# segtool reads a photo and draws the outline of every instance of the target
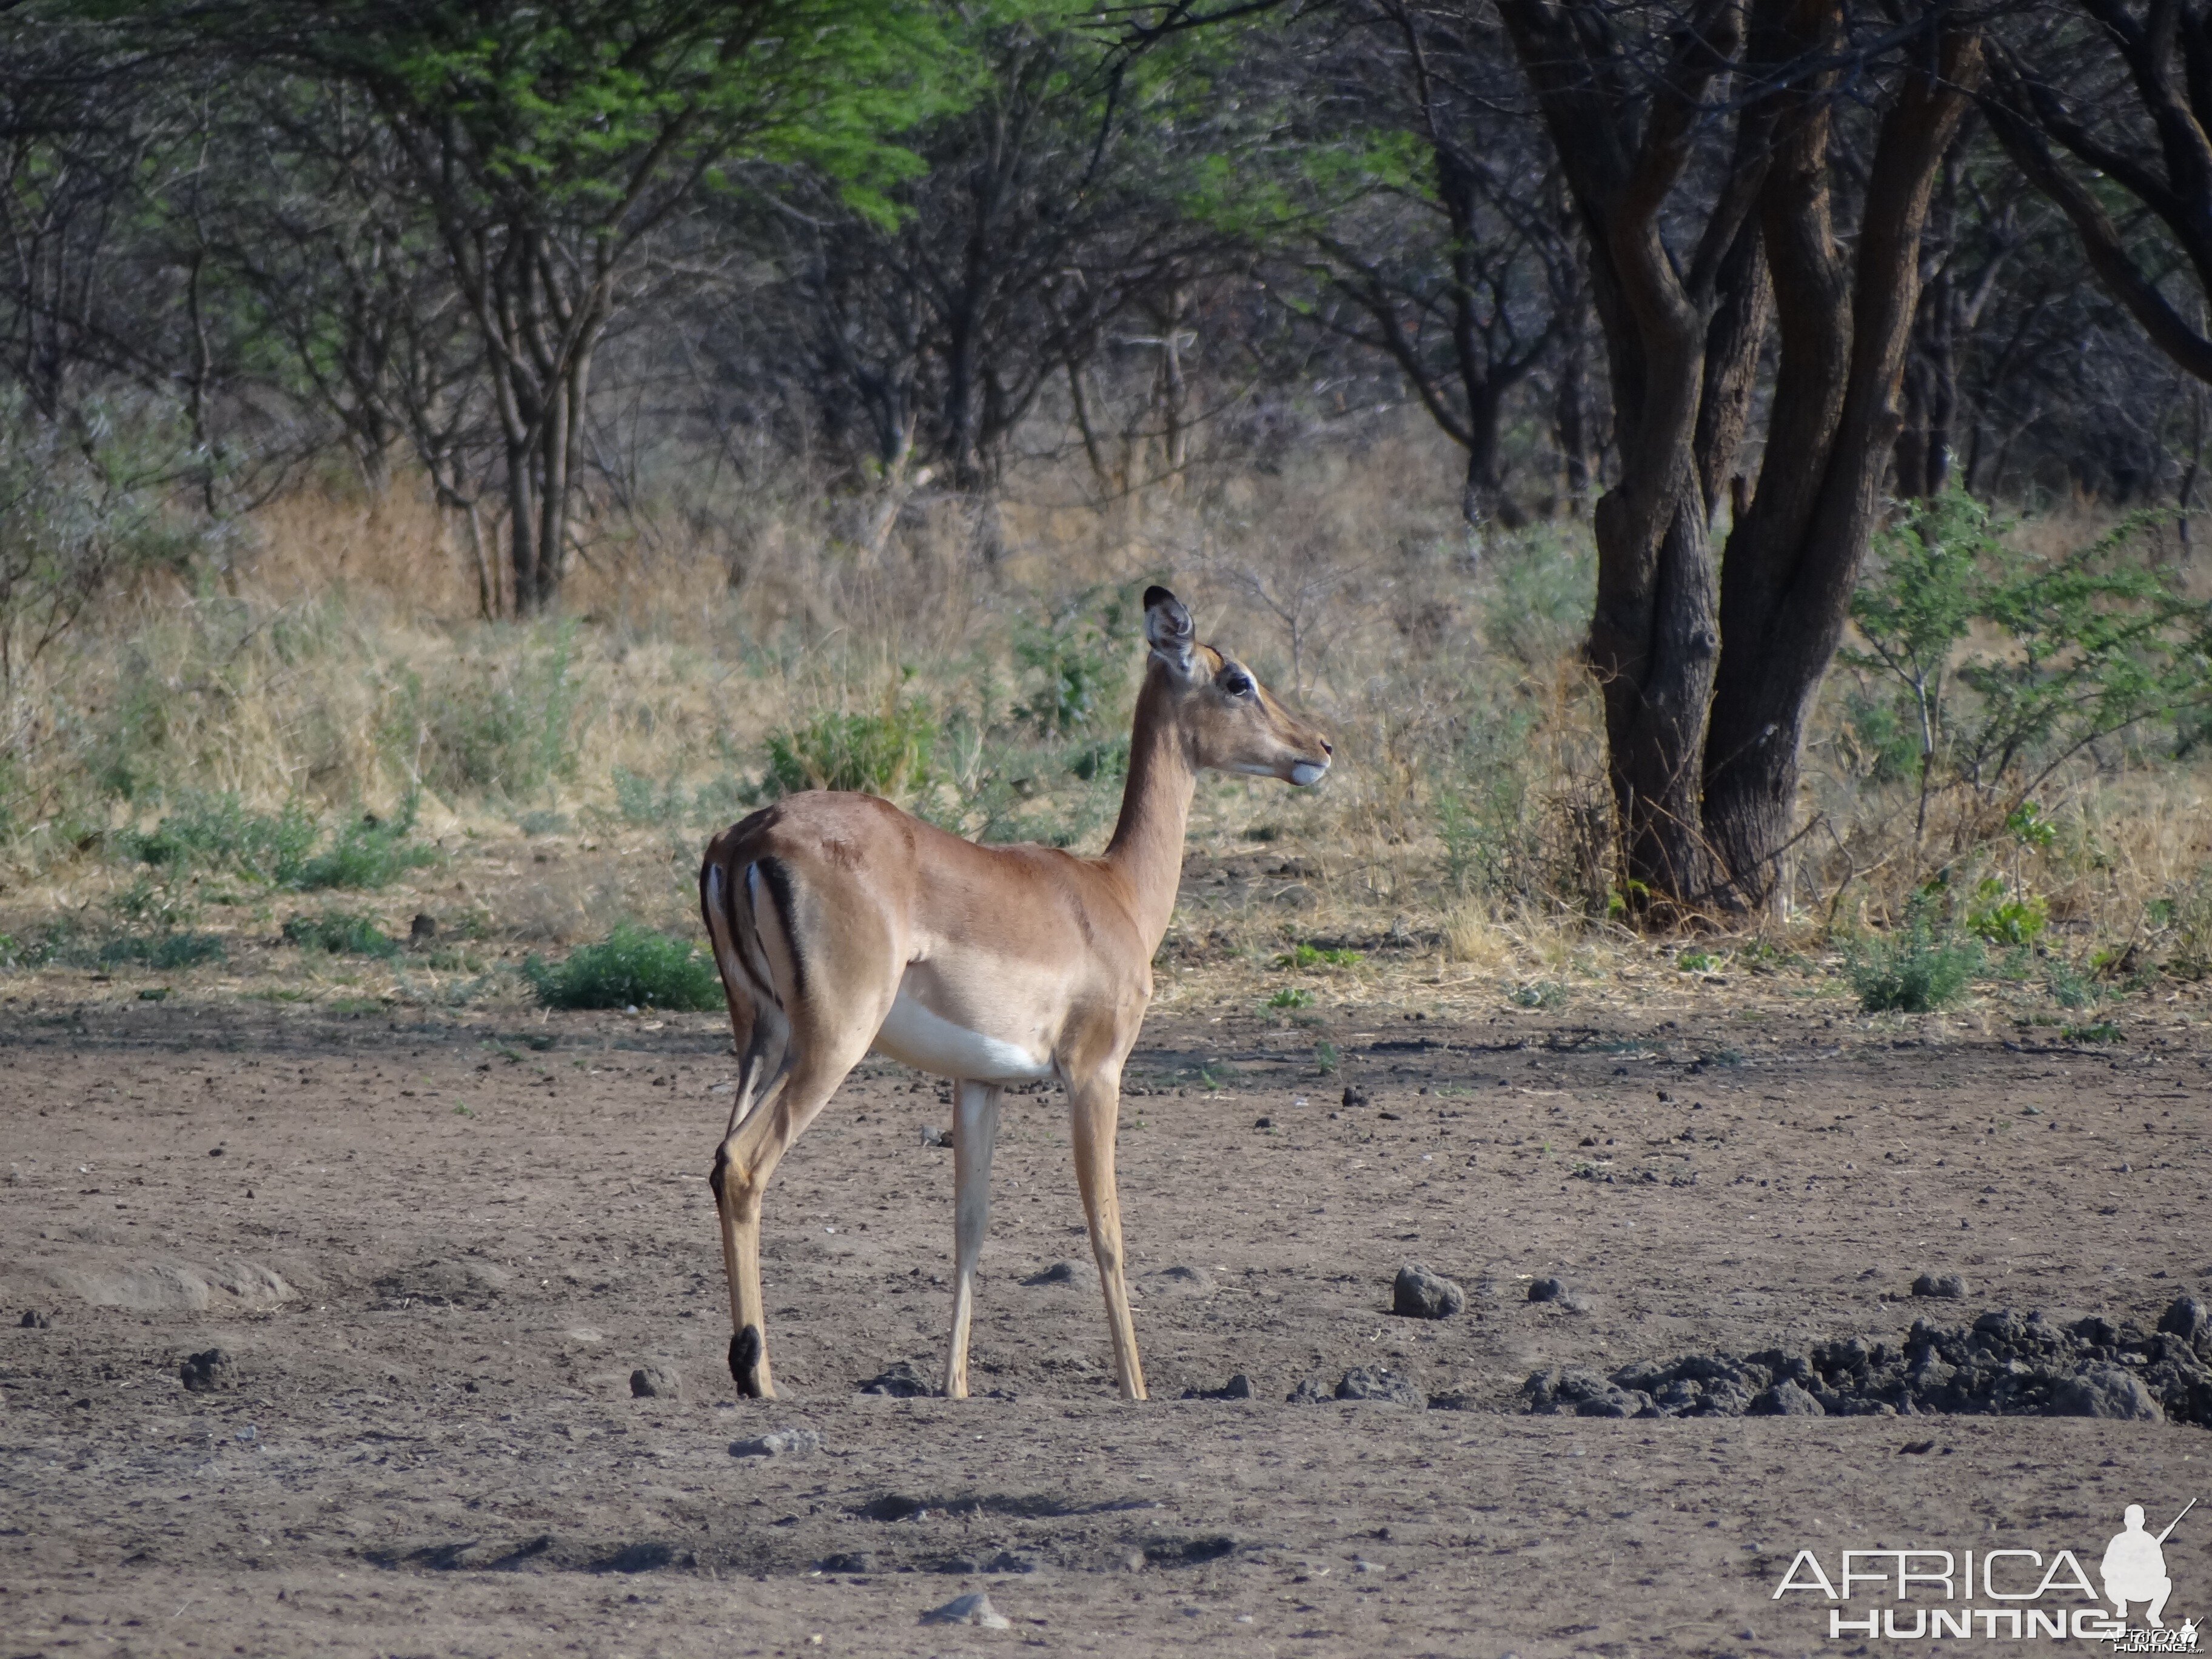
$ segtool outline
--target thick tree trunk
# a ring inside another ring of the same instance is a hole
[[[1757,495],[1728,544],[1720,613],[1723,648],[1705,751],[1704,820],[1729,907],[1754,913],[1778,902],[1792,835],[1804,729],[1842,630],[1899,424],[1895,399],[1918,295],[1920,242],[1934,174],[1967,105],[1980,65],[1979,43],[1972,35],[1943,35],[1936,71],[1911,70],[1884,118],[1867,186],[1854,261],[1847,263],[1832,239],[1829,220],[1829,126],[1823,87],[1808,85],[1777,127],[1777,153],[1761,197],[1761,224],[1773,277],[1784,349]],[[1778,60],[1821,44],[1799,36],[1779,42]]]
[[[1600,568],[1598,597],[1586,657],[1601,685],[1608,740],[1608,772],[1620,829],[1625,897],[1638,915],[1674,913],[1680,903],[1694,903],[1709,884],[1699,794],[1705,713],[1711,696],[1719,636],[1716,621],[1716,571],[1695,465],[1686,448],[1656,479],[1640,468],[1638,486],[1666,497],[1668,506],[1656,544],[1638,524],[1627,480],[1600,500],[1594,518]]]

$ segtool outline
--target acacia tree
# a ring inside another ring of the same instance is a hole
[[[357,91],[380,125],[430,234],[428,244],[476,332],[497,433],[514,609],[525,615],[552,605],[561,588],[596,350],[644,278],[647,241],[709,188],[736,185],[744,166],[769,160],[815,167],[865,200],[907,161],[889,137],[944,100],[955,88],[936,12],[916,0],[477,0],[436,6],[403,0],[240,0],[229,5],[178,7],[177,26],[249,65]]]
[[[1595,305],[1609,358],[1621,477],[1595,508],[1599,591],[1586,653],[1605,700],[1609,766],[1631,898],[1662,917],[1709,906],[1753,910],[1773,902],[1792,835],[1803,730],[1842,629],[1899,422],[1894,401],[1920,280],[1919,241],[1931,184],[1980,70],[1979,37],[1939,8],[1902,28],[1894,15],[1863,19],[1841,0],[1705,0],[1686,9],[1624,9],[1579,0],[1501,0],[1500,12],[1544,118],[1586,230]],[[1769,317],[1778,324],[1779,353],[1755,488],[1736,472]],[[1717,560],[1712,530],[1724,501],[1734,510],[1726,549]]]
[[[1262,250],[1261,269],[1274,296],[1295,315],[1390,362],[1436,425],[1464,454],[1462,512],[1473,526],[1520,518],[1507,490],[1499,435],[1509,398],[1537,372],[1585,302],[1575,228],[1541,133],[1520,106],[1526,101],[1493,14],[1410,0],[1360,0],[1307,10],[1283,29],[1253,28],[1239,75],[1248,110],[1239,143],[1217,156],[1206,205],[1211,217]]]
[[[2007,153],[2033,185],[2065,212],[2097,276],[2172,361],[2200,380],[2212,383],[2212,342],[2203,316],[2212,285],[2212,7],[2180,0],[2075,0],[2075,3],[2031,14],[1996,46],[1982,106]]]
[[[962,44],[979,64],[974,98],[906,137],[922,167],[886,191],[896,216],[854,210],[802,181],[766,236],[784,281],[772,304],[781,337],[803,348],[770,369],[807,376],[804,392],[840,452],[857,451],[891,477],[925,465],[963,492],[994,485],[1007,443],[1048,383],[1066,377],[1080,426],[1088,421],[1082,378],[1115,320],[1150,302],[1166,306],[1219,240],[1174,209],[1176,178],[1191,158],[1173,119],[1194,96],[1179,66],[1152,61],[1116,81],[1101,73],[1097,45],[1060,17],[1041,13],[988,15],[962,30]]]

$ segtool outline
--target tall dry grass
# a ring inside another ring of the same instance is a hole
[[[684,927],[697,844],[763,793],[779,742],[833,717],[912,714],[934,741],[927,777],[908,804],[963,832],[1099,847],[1111,825],[1137,657],[1130,597],[1143,582],[1165,580],[1190,601],[1200,627],[1331,729],[1340,760],[1318,792],[1209,779],[1193,818],[1194,848],[1216,859],[1258,854],[1300,871],[1297,904],[1243,899],[1192,927],[1224,952],[1257,960],[1292,937],[1409,941],[1442,963],[1498,974],[1565,973],[1616,904],[1596,701],[1574,654],[1591,602],[1592,554],[1575,521],[1475,540],[1456,517],[1451,458],[1412,428],[1261,471],[1231,469],[1101,503],[1083,479],[1047,465],[1018,472],[987,538],[959,501],[829,501],[805,492],[599,523],[577,561],[562,619],[525,625],[479,620],[472,559],[460,535],[403,483],[377,501],[304,491],[261,509],[221,579],[156,583],[113,598],[15,688],[0,788],[0,932],[95,906],[145,880],[130,841],[191,799],[232,795],[260,811],[302,807],[331,823],[406,812],[450,862],[420,881],[471,889],[480,928],[521,939],[579,939],[625,917]],[[2046,844],[1977,848],[1972,864],[2047,908],[2051,947],[2083,964],[2212,956],[2204,769],[2118,744],[2065,769],[2039,803],[2058,831]],[[1899,854],[1911,792],[1865,774],[1832,695],[1808,750],[1806,832],[1775,949],[1824,949],[1829,933],[1901,915],[1918,879]],[[1041,640],[1085,655],[1101,696],[1069,723],[1039,718]],[[503,886],[449,860],[506,860]]]

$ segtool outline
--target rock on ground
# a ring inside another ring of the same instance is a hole
[[[927,1624],[963,1625],[997,1630],[1010,1629],[1010,1621],[996,1611],[987,1595],[979,1592],[961,1596],[922,1614],[921,1622]]]
[[[634,1398],[658,1398],[680,1401],[684,1397],[680,1378],[673,1372],[658,1365],[648,1365],[632,1370],[629,1379],[630,1392]]]
[[[235,1390],[239,1384],[238,1369],[233,1358],[225,1351],[218,1347],[190,1355],[179,1366],[179,1376],[185,1388],[193,1393]]]
[[[1532,1373],[1521,1390],[1532,1413],[1623,1417],[1923,1414],[2033,1415],[2177,1421],[2212,1427],[2212,1329],[2197,1297],[2184,1296],[2168,1307],[2155,1334],[2092,1316],[2061,1322],[2041,1312],[1985,1311],[1969,1326],[1942,1328],[1917,1320],[1901,1345],[1852,1337],[1793,1352],[1771,1349],[1741,1356],[1715,1352],[1635,1362],[1605,1375],[1568,1366]]]
[[[1465,1292],[1460,1285],[1431,1271],[1424,1264],[1407,1262],[1399,1268],[1393,1287],[1393,1313],[1398,1316],[1432,1320],[1444,1318],[1462,1312],[1465,1304]]]

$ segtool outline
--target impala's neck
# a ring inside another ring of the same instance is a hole
[[[1166,688],[1149,674],[1138,701],[1124,798],[1117,825],[1103,856],[1128,881],[1136,898],[1138,921],[1147,939],[1147,958],[1167,931],[1178,891],[1187,822],[1195,788],[1195,777],[1183,735],[1170,714]]]

